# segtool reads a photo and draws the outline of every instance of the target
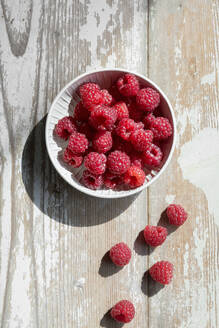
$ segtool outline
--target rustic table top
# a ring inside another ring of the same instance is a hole
[[[1,130],[0,147],[0,286],[0,324],[2,328],[74,328],[121,327],[109,318],[107,311],[120,299],[130,299],[136,306],[136,318],[125,327],[176,328],[218,328],[219,324],[218,228],[219,220],[219,134],[218,130],[219,100],[219,0],[213,0],[92,0],[62,0],[12,1],[2,0],[0,8],[0,89]],[[65,84],[75,77],[96,67],[124,67],[146,75],[158,84],[170,98],[176,114],[178,134],[174,156],[167,170],[157,182],[136,197],[114,200],[93,199],[73,189],[62,180],[51,165],[45,148],[44,131],[46,114],[55,96]],[[167,205],[173,202],[182,204],[189,213],[189,219],[182,227],[171,231],[166,242],[152,252],[144,243],[140,233],[146,224],[157,224]],[[161,289],[147,277],[147,269],[158,260],[170,260],[175,268],[173,283]],[[118,272],[104,256],[112,245],[122,240],[134,250],[131,263]]]

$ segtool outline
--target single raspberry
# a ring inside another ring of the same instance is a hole
[[[125,153],[120,151],[114,151],[110,153],[107,160],[107,166],[110,172],[116,175],[120,175],[124,174],[127,171],[130,166],[130,160],[129,156]]]
[[[133,132],[132,133],[129,139],[132,144],[137,151],[145,151],[151,148],[152,145],[153,135],[152,131],[148,130],[139,129]]]
[[[132,102],[127,105],[129,113],[129,117],[135,121],[135,122],[139,122],[142,121],[143,115],[143,114],[142,110],[139,110],[136,103]]]
[[[117,120],[119,121],[124,118],[128,118],[129,116],[129,112],[125,102],[121,101],[119,102],[118,102],[113,106],[117,112]]]
[[[111,314],[112,318],[119,322],[127,323],[131,321],[132,321],[135,315],[135,310],[134,306],[130,301],[126,300],[122,300],[116,304],[111,310]]]
[[[127,140],[128,140],[132,132],[134,132],[136,128],[136,124],[133,119],[125,118],[127,119],[122,119],[119,123],[116,129],[116,132],[122,139]]]
[[[127,171],[124,176],[124,182],[131,188],[136,188],[144,184],[145,180],[145,174],[143,170],[136,166],[131,166]]]
[[[131,256],[131,252],[130,248],[124,243],[122,242],[115,245],[110,249],[110,254],[109,252],[110,257],[114,264],[115,264],[118,266],[122,266],[126,265],[130,262]]]
[[[179,226],[183,224],[187,219],[188,215],[184,208],[181,205],[171,204],[167,207],[167,214],[169,221],[169,223],[174,225]]]
[[[119,91],[123,96],[128,97],[132,96],[136,96],[139,90],[139,84],[138,80],[135,75],[131,74],[125,74],[125,75],[119,78],[117,82],[117,87]]]
[[[102,186],[103,182],[103,176],[101,175],[96,175],[92,173],[88,170],[83,171],[82,182],[87,188],[95,190],[100,188]]]
[[[151,149],[147,150],[147,151],[142,153],[142,159],[144,164],[147,165],[156,167],[160,165],[163,155],[163,154],[161,150],[157,145],[153,144],[152,143]]]
[[[105,171],[104,178],[104,184],[107,188],[111,189],[115,189],[115,188],[123,183],[123,181],[121,177],[117,175],[112,174],[111,172],[107,171],[106,173]]]
[[[100,90],[100,88],[97,84],[93,83],[87,83],[80,86],[79,91],[82,101],[84,108],[85,106],[88,110],[92,105],[98,104],[102,104],[104,102],[104,98]]]
[[[94,152],[90,152],[89,154],[85,156],[84,161],[84,166],[92,173],[96,175],[100,175],[104,173],[106,169],[106,163],[107,159],[105,155]]]
[[[111,132],[107,131],[98,131],[95,135],[92,142],[93,147],[97,152],[101,153],[105,153],[109,151],[112,147],[113,142]]]
[[[66,148],[63,154],[63,160],[69,165],[75,168],[80,167],[83,161],[83,157],[80,155],[72,153],[72,151],[67,148]]]
[[[89,112],[83,105],[81,101],[75,106],[75,107],[73,115],[74,120],[77,121],[81,122],[88,121],[90,113]]]
[[[103,104],[107,106],[110,106],[112,103],[113,99],[112,95],[107,91],[109,90],[104,89],[100,91],[102,95],[103,99]]]
[[[144,165],[143,166],[142,153],[139,153],[135,151],[134,151],[132,152],[131,152],[129,156],[130,156],[131,164],[131,166],[136,166],[140,168],[141,169],[142,169]]]
[[[173,264],[167,261],[161,261],[156,263],[149,269],[150,276],[151,274],[152,279],[164,285],[168,284],[171,282],[173,275]]]
[[[156,118],[155,117],[152,113],[148,113],[150,114],[146,115],[144,119],[143,118],[144,125],[147,130],[148,127],[149,129],[152,123],[153,123]]]
[[[138,105],[139,109],[141,109],[145,111],[152,111],[159,105],[160,101],[160,96],[158,92],[151,88],[144,88],[140,90],[139,90],[136,96],[136,102]]]
[[[152,123],[151,121],[150,128],[154,135],[154,139],[157,140],[162,140],[166,139],[170,136],[172,135],[172,127],[168,119],[163,117],[157,117]]]
[[[55,127],[55,132],[59,137],[64,139],[67,140],[70,135],[74,132],[76,132],[76,126],[75,126],[73,117],[69,116],[67,116],[59,120]]]
[[[153,226],[147,225],[144,230],[144,237],[147,244],[154,247],[157,246],[161,245],[166,239],[167,235],[167,230],[165,227],[159,226]]]
[[[92,140],[93,136],[94,136],[95,132],[92,128],[88,123],[89,122],[84,122],[78,127],[78,131],[83,134],[85,135],[88,140]]]
[[[89,121],[92,126],[97,129],[102,130],[112,130],[117,119],[117,114],[116,110],[112,107],[102,106],[97,106],[91,113]]]
[[[88,141],[85,135],[77,132],[73,132],[75,133],[72,133],[69,139],[68,147],[73,153],[80,154],[85,152],[88,147],[89,142]]]

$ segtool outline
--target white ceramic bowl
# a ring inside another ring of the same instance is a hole
[[[117,198],[129,196],[137,193],[152,184],[165,170],[171,159],[175,147],[176,125],[173,109],[167,97],[159,87],[153,82],[147,78],[137,73],[128,71],[121,69],[101,69],[103,70],[94,71],[81,75],[74,79],[63,88],[53,101],[47,117],[46,128],[46,144],[49,156],[56,170],[70,185],[84,193],[97,197],[104,198]],[[141,86],[147,87],[149,86],[155,89],[160,93],[161,99],[160,108],[163,116],[167,117],[170,121],[173,127],[173,135],[168,139],[163,148],[164,156],[160,167],[146,172],[146,181],[141,187],[134,189],[117,191],[105,189],[97,190],[88,189],[79,182],[83,169],[81,168],[74,169],[64,164],[60,159],[61,150],[67,145],[67,142],[61,140],[53,135],[54,128],[59,119],[72,113],[75,104],[80,99],[78,93],[78,87],[82,84],[88,82],[93,82],[99,84],[102,89],[108,89],[123,73],[131,73],[137,76],[140,82]]]

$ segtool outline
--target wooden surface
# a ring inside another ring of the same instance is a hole
[[[219,0],[122,0],[118,1],[108,0],[54,0],[22,1],[2,0],[0,8],[0,93],[1,122],[0,155],[0,320],[1,328],[74,328],[121,327],[104,314],[118,301],[124,298],[130,299],[136,306],[136,318],[125,327],[144,328],[215,328],[219,327],[218,227],[219,221],[219,139],[218,125],[219,97]],[[174,107],[177,118],[178,137],[176,150],[172,161],[164,175],[146,191],[135,197],[113,201],[90,198],[72,189],[56,174],[47,156],[44,139],[45,116],[57,92],[71,79],[95,67],[122,67],[137,71],[150,77],[167,93]],[[189,220],[175,231],[171,230],[166,242],[151,253],[137,234],[148,224],[165,223],[161,214],[170,202],[182,203],[189,213]],[[175,273],[173,283],[161,289],[147,277],[146,271],[156,260],[169,260],[175,265]],[[118,241],[124,241],[134,250],[131,264],[117,272],[103,255]]]

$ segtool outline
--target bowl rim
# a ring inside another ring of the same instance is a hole
[[[78,76],[65,85],[56,96],[53,101],[47,114],[45,129],[45,137],[47,152],[52,163],[56,170],[59,174],[67,183],[81,192],[89,195],[94,197],[101,198],[109,199],[124,198],[136,194],[147,188],[159,178],[166,169],[170,162],[172,158],[176,143],[176,121],[174,111],[172,106],[166,94],[162,91],[158,85],[147,77],[141,74],[134,71],[128,70],[124,68],[100,68],[94,69],[86,72]],[[74,183],[74,181],[71,182],[60,172],[58,167],[53,159],[52,153],[50,151],[48,132],[49,131],[48,127],[49,123],[48,123],[52,112],[56,102],[61,96],[65,90],[82,78],[90,74],[96,74],[102,72],[106,72],[109,71],[114,71],[124,73],[128,73],[133,74],[151,84],[155,89],[159,91],[159,92],[165,100],[168,106],[170,111],[173,124],[173,139],[171,148],[168,157],[166,161],[160,170],[157,175],[156,175],[149,181],[145,184],[139,187],[139,188],[127,190],[127,194],[126,195],[118,193],[113,195],[109,194],[103,195],[95,193],[95,190],[87,189],[89,188],[82,187],[78,184]]]

